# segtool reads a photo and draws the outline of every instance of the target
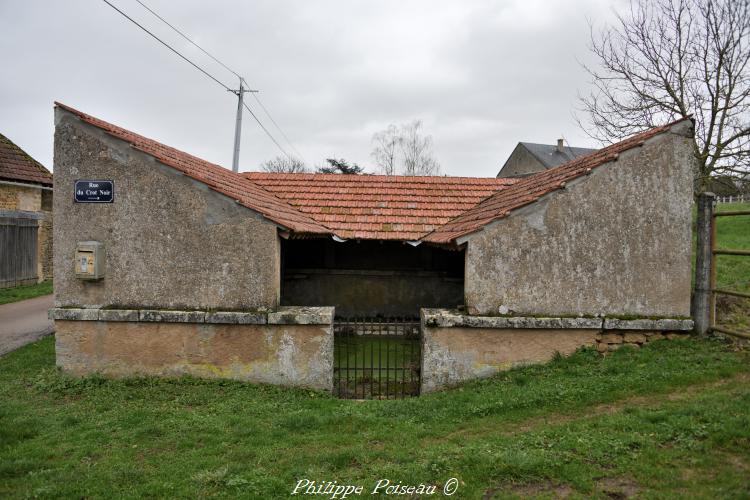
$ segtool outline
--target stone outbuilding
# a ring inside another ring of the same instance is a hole
[[[55,308],[50,313],[57,326],[57,364],[72,373],[141,374],[216,376],[332,390],[341,372],[334,334],[337,321],[354,318],[419,317],[419,358],[408,374],[418,373],[419,390],[429,391],[526,363],[540,362],[588,345],[604,352],[629,344],[637,347],[658,338],[671,338],[690,330],[690,272],[693,123],[688,119],[651,129],[616,144],[524,178],[413,177],[362,175],[237,173],[57,103],[55,142]],[[104,201],[76,197],[83,183],[107,190]]]
[[[4,288],[32,284],[52,278],[52,173],[5,136],[0,133],[0,288]]]

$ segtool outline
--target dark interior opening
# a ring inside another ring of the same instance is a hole
[[[420,308],[455,308],[463,303],[464,281],[464,250],[449,250],[424,244],[415,247],[403,242],[381,241],[348,241],[341,244],[330,239],[282,240],[281,305],[310,306],[335,306],[337,317],[418,317]]]

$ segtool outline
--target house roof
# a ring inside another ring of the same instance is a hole
[[[590,154],[598,150],[597,149],[564,146],[562,151],[558,151],[557,146],[555,145],[540,144],[528,142],[519,142],[529,153],[541,162],[546,169],[553,168],[564,164],[576,158]]]
[[[648,130],[617,143],[553,168],[522,178],[483,178],[426,176],[422,177],[325,174],[286,174],[251,172],[237,173],[93,117],[57,102],[58,107],[72,113],[84,122],[101,129],[110,135],[127,142],[140,151],[227,196],[297,234],[333,235],[345,239],[418,240],[439,244],[450,244],[462,237],[480,230],[486,225],[538,200],[544,195],[563,188],[567,182],[587,174],[593,169],[616,159],[619,153],[642,145],[647,139],[667,131],[681,120]]]
[[[339,237],[347,239],[375,239],[416,240],[471,208],[488,196],[517,182],[513,179],[430,176],[343,175],[339,174],[293,174],[249,172],[243,175],[287,201],[301,212],[308,215],[327,227]]]
[[[261,214],[270,220],[284,227],[299,233],[330,234],[329,230],[316,221],[292,207],[288,203],[241,175],[209,162],[142,136],[79,111],[56,101],[56,106],[73,114],[83,121],[104,131],[111,136],[129,143],[136,149],[152,156],[162,163],[182,172],[186,175],[209,186],[211,189],[234,199],[240,204]]]
[[[663,126],[650,129],[587,155],[573,160],[561,166],[540,172],[524,178],[500,192],[494,194],[431,233],[424,236],[422,240],[435,243],[447,243],[477,231],[493,221],[508,216],[510,212],[539,200],[542,196],[565,187],[566,183],[591,172],[591,170],[611,161],[616,160],[619,154],[632,148],[642,146],[646,140],[659,134],[666,132],[676,123],[690,119],[685,118]]]
[[[52,174],[43,166],[5,136],[0,133],[0,179],[10,181],[48,186],[52,186]]]

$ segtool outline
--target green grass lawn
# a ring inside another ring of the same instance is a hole
[[[721,288],[743,291],[750,291],[750,257],[740,256],[729,256],[723,255],[717,257],[717,285]],[[722,248],[750,250],[750,216],[717,217],[717,247]],[[719,204],[716,212],[750,210],[750,203],[741,204],[734,203],[732,204]]]
[[[0,305],[28,299],[53,293],[53,285],[51,279],[37,284],[4,289],[0,289]]]
[[[0,498],[201,497],[287,498],[299,479],[363,485],[367,496],[380,478],[409,485],[433,484],[441,488],[452,476],[459,480],[456,498],[551,496],[568,492],[574,497],[620,498],[632,494],[655,498],[747,498],[750,493],[750,365],[747,354],[733,352],[718,341],[661,341],[640,349],[621,349],[605,359],[588,349],[543,365],[517,369],[449,391],[403,400],[361,402],[335,399],[323,393],[225,381],[144,378],[119,380],[67,378],[54,368],[54,340],[45,339],[0,358]]]
[[[746,292],[750,292],[750,257],[719,255],[717,259],[717,287],[725,289]],[[717,217],[717,248],[750,250],[750,216]],[[750,300],[720,294],[717,298],[717,323],[735,330],[750,332]],[[750,203],[717,204],[717,212],[730,211],[750,210]]]

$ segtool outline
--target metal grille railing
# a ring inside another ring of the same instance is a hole
[[[419,395],[421,360],[421,334],[419,320],[414,318],[337,318],[334,322],[334,391],[339,397],[347,399],[396,399]]]

